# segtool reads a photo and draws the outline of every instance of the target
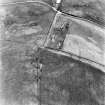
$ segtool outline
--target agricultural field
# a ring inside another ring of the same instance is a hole
[[[97,0],[42,0],[5,0],[0,2],[0,105],[105,105],[105,1]]]

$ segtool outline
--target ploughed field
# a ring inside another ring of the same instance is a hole
[[[1,57],[0,80],[0,105],[105,105],[105,50],[105,36],[104,27],[105,23],[104,10],[104,2],[92,1],[87,2],[83,0],[76,1],[68,0],[63,0],[58,8],[56,7],[55,0],[35,0],[33,1],[11,1],[6,5],[7,1],[4,1],[4,5],[0,5],[0,32],[1,36],[0,43],[1,43],[0,50]]]

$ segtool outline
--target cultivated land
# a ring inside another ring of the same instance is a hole
[[[92,1],[88,0],[89,2],[84,1],[68,0],[63,0],[60,7],[58,13],[54,8],[55,4],[55,0],[51,1],[52,0],[33,0],[37,3],[23,1],[19,1],[19,3],[14,3],[18,1],[7,1],[5,0],[4,3],[13,2],[12,4],[0,6],[0,31],[1,37],[0,44],[1,42],[0,48],[1,60],[0,67],[0,105],[105,105],[105,70],[104,72],[105,64],[105,49],[104,14],[104,6],[99,6],[98,1]],[[88,9],[89,5],[91,7]]]

